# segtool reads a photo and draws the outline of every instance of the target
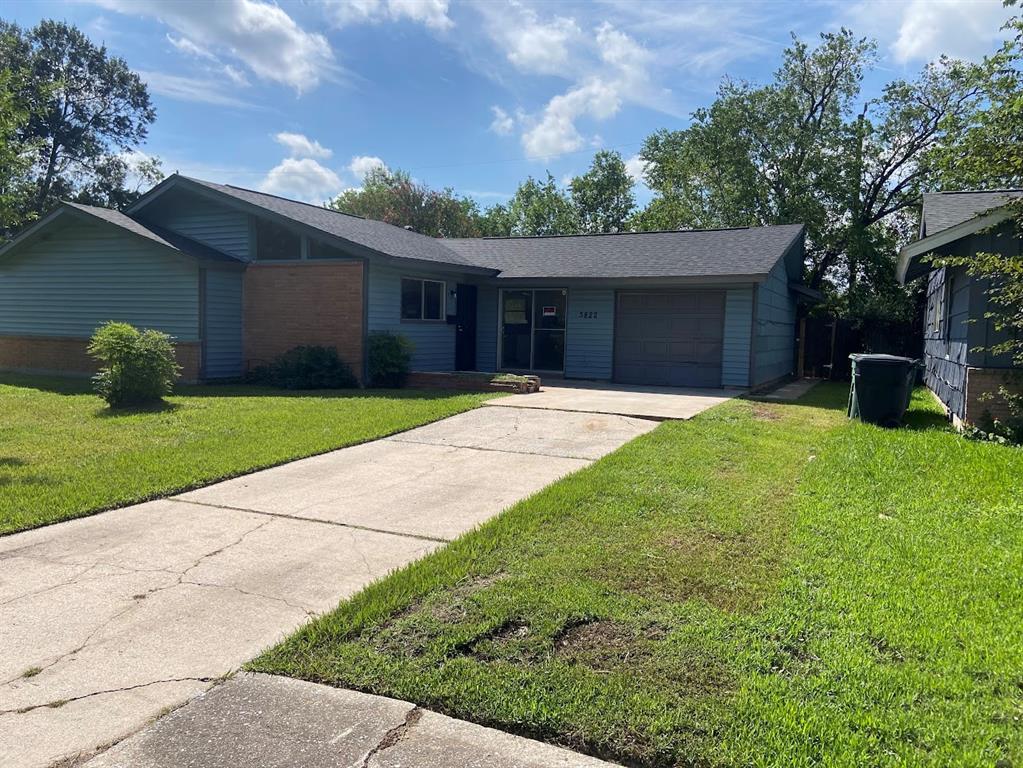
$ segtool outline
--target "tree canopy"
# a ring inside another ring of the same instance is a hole
[[[5,105],[3,123],[6,155],[16,154],[19,160],[12,166],[5,156],[4,169],[12,168],[12,177],[5,178],[3,194],[10,197],[1,226],[6,233],[38,216],[62,198],[117,207],[136,196],[127,183],[129,174],[151,180],[159,177],[158,161],[135,162],[136,153],[156,115],[145,84],[122,58],[110,56],[104,47],[93,44],[80,30],[65,22],[45,20],[30,30],[0,20],[0,93]],[[17,148],[12,153],[9,143],[12,139]]]
[[[362,187],[344,191],[327,205],[332,209],[410,228],[419,233],[436,237],[474,237],[480,234],[478,205],[470,197],[458,197],[452,189],[434,190],[412,179],[408,173],[380,167],[372,170],[365,176]]]

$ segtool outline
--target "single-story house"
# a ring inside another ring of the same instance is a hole
[[[85,351],[87,339],[103,321],[120,320],[172,334],[187,381],[235,377],[299,344],[331,345],[365,378],[367,334],[382,331],[401,333],[414,343],[414,371],[510,371],[648,385],[751,387],[778,379],[793,372],[795,326],[803,263],[804,229],[801,225],[580,236],[447,239],[429,237],[399,227],[260,192],[174,175],[153,188],[124,212],[65,203],[0,247],[0,368],[83,374],[94,368]]]
[[[986,414],[1002,418],[1008,415],[1004,401],[996,395],[1001,386],[1017,387],[1019,367],[1014,365],[1010,355],[992,353],[991,347],[1007,340],[1007,332],[996,330],[994,322],[985,316],[989,312],[988,281],[971,277],[964,267],[934,267],[930,262],[931,256],[968,256],[989,251],[1019,256],[1023,241],[1005,205],[1012,199],[1023,196],[1023,190],[998,190],[981,192],[941,192],[924,195],[919,239],[901,250],[897,264],[897,277],[902,284],[924,276],[928,279],[924,334],[925,382],[943,404],[954,424],[977,423]]]

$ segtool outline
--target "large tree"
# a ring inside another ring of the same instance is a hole
[[[0,69],[11,74],[2,84],[8,97],[27,107],[16,133],[18,142],[34,152],[28,174],[32,185],[31,195],[22,201],[16,217],[23,221],[37,216],[64,197],[100,204],[115,204],[124,201],[126,179],[134,170],[129,159],[146,138],[148,127],[156,119],[146,86],[123,59],[109,55],[105,47],[93,44],[80,30],[64,22],[44,21],[29,30],[0,21]],[[10,230],[12,222],[4,221],[4,228]]]
[[[808,229],[807,276],[810,286],[827,288],[842,296],[836,307],[855,315],[872,314],[905,315],[912,306],[894,283],[894,245],[910,228],[922,191],[935,176],[930,150],[956,140],[980,100],[972,66],[944,59],[928,66],[916,80],[890,82],[876,99],[862,100],[861,89],[864,73],[875,65],[875,44],[846,30],[824,34],[815,48],[797,40],[783,53],[783,62],[770,85],[725,80],[712,106],[696,111],[689,129],[654,133],[645,143],[640,157],[648,163],[647,180],[656,197],[635,220],[640,228],[720,227],[802,222]]]
[[[542,181],[529,177],[520,184],[510,201],[504,205],[496,205],[488,209],[481,226],[484,234],[491,236],[537,236],[571,234],[579,231],[579,223],[575,206],[569,196],[558,185],[552,175],[548,171],[546,180]]]
[[[406,172],[379,167],[372,170],[365,177],[361,188],[346,190],[327,205],[332,209],[365,217],[412,229],[422,234],[437,237],[474,237],[480,234],[478,205],[470,197],[457,197],[452,189],[435,190],[415,181]]]
[[[596,152],[588,172],[574,178],[570,183],[571,199],[575,207],[580,231],[587,233],[613,233],[625,231],[630,217],[635,207],[635,199],[633,193],[633,181],[620,154],[614,151],[603,150]]]

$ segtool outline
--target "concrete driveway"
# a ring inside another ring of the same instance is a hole
[[[516,395],[487,401],[486,405],[501,408],[517,408],[546,409],[618,415],[659,420],[684,420],[689,419],[709,408],[739,395],[745,391],[736,388],[726,389],[643,386],[596,382],[544,381],[541,391],[526,395]]]
[[[0,539],[0,766],[40,766],[93,753],[137,730],[153,718],[190,699],[319,612],[325,612],[372,581],[424,555],[565,474],[571,473],[655,426],[653,421],[600,414],[513,408],[481,408],[394,437],[287,464],[172,498],[133,506]]]

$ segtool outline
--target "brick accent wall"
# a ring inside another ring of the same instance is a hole
[[[249,264],[244,277],[243,355],[246,369],[266,363],[295,346],[304,345],[333,346],[361,380],[363,353],[363,263],[358,261],[325,263]]]
[[[84,376],[92,375],[98,368],[97,361],[87,354],[88,339],[64,337],[0,336],[0,370],[57,375]],[[201,349],[199,342],[180,342],[174,344],[178,364],[182,367],[181,381],[191,383],[198,380]]]
[[[1011,391],[1018,393],[1023,392],[1023,371],[989,368],[981,368],[969,367],[966,374],[965,419],[966,423],[975,424],[988,412],[992,417],[1004,419],[1009,416],[1007,404],[998,394],[1000,387],[1004,386]],[[985,397],[989,392],[992,397]]]

